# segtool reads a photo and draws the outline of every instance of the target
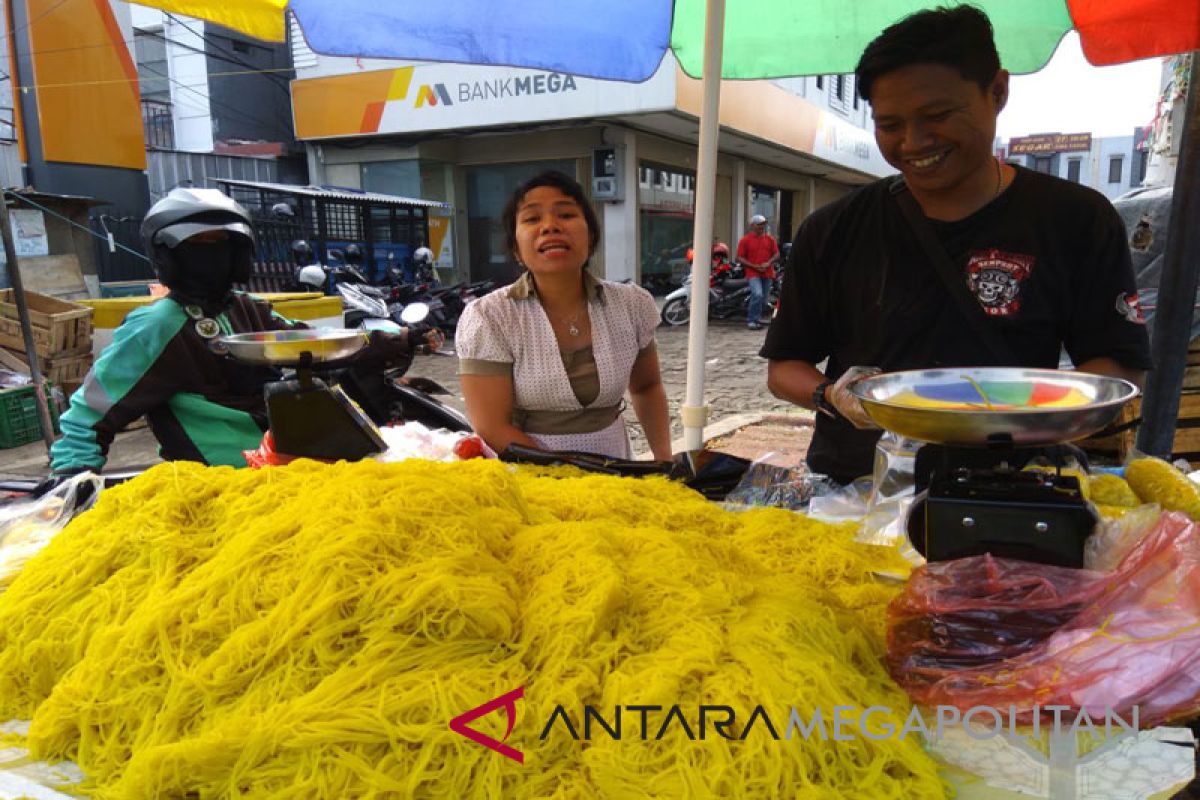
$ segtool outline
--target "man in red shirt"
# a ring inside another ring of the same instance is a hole
[[[766,232],[766,218],[756,214],[750,220],[751,230],[739,241],[736,254],[738,263],[744,268],[746,277],[749,281],[750,297],[747,318],[747,326],[754,331],[762,328],[761,317],[765,298],[775,274],[775,265],[779,259],[779,250],[775,239]]]

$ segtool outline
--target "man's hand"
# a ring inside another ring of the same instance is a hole
[[[866,412],[861,403],[850,390],[850,386],[862,379],[881,372],[875,367],[852,367],[843,374],[827,391],[827,400],[837,409],[838,413],[849,421],[858,429],[878,429],[879,427]]]
[[[420,352],[422,347],[431,352],[437,352],[445,343],[444,335],[439,328],[420,325],[415,325],[403,330],[404,341],[414,352]]]

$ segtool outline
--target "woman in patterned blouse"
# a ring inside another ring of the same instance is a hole
[[[526,271],[517,281],[470,304],[464,311],[455,336],[463,390],[472,427],[498,452],[513,443],[545,449],[586,451],[618,458],[631,457],[623,410],[625,391],[656,459],[671,458],[668,410],[653,336],[660,317],[654,299],[641,287],[595,279],[585,268],[599,241],[598,220],[579,183],[560,172],[540,173],[516,189],[502,215],[509,249]]]

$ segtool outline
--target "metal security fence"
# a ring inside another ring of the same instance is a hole
[[[287,291],[293,288],[296,265],[291,252],[291,244],[294,240],[305,238],[302,225],[298,221],[281,219],[255,218],[256,258],[249,286],[249,290],[265,292]]]
[[[148,258],[139,257],[144,251],[140,233],[140,224],[145,211],[135,212],[121,211],[110,207],[94,209],[89,218],[89,226],[96,235],[94,239],[98,275],[102,282],[149,280],[156,276]]]

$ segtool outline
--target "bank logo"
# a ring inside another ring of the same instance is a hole
[[[430,85],[422,85],[418,91],[415,103],[415,108],[420,108],[426,105],[433,106],[442,105],[449,106],[453,104],[445,85],[441,83]]]
[[[452,719],[449,724],[451,730],[520,764],[524,764],[524,753],[504,743],[512,732],[516,719],[516,701],[523,698],[525,687],[521,686],[470,710]],[[502,740],[497,740],[470,727],[468,724],[501,708],[506,712],[506,729]]]

